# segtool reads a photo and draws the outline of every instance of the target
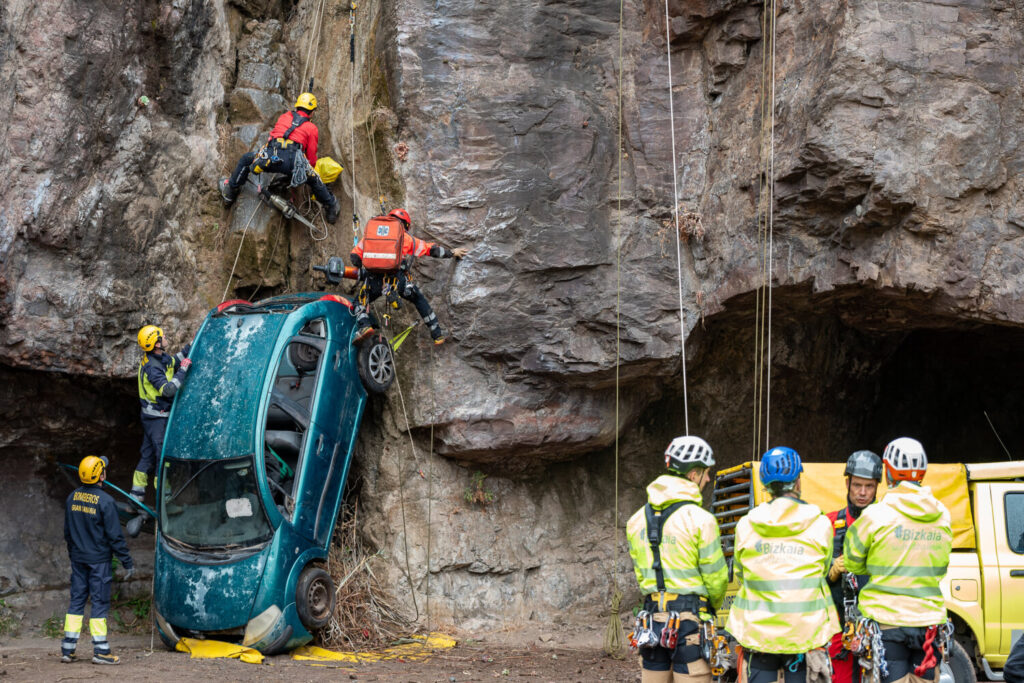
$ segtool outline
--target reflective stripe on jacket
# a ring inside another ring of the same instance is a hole
[[[836,611],[826,582],[827,572],[832,559],[833,527],[817,506],[784,496],[762,504],[741,519],[736,528],[733,570],[741,586],[730,610],[726,628],[744,647],[757,652],[776,654],[796,654],[827,645],[839,628]]]
[[[140,401],[144,414],[160,416],[170,410],[173,398],[184,380],[185,372],[180,369],[180,362],[187,354],[187,349],[173,357],[166,353],[159,354],[151,353],[144,354],[138,370],[138,388]]]
[[[860,592],[859,605],[862,613],[880,623],[898,626],[924,627],[946,622],[945,602],[939,585],[947,570],[952,544],[951,519],[947,508],[933,496],[929,487],[903,482],[888,493],[880,503],[869,506],[847,532],[844,548],[846,570],[858,574],[870,574],[871,579]]]
[[[665,521],[660,549],[666,592],[706,596],[714,607],[720,607],[724,598],[727,582],[727,569],[722,551],[718,526],[713,515],[702,508],[699,488],[691,480],[671,475],[662,475],[647,487],[648,501],[655,510],[661,510],[676,502],[684,501],[691,503],[678,509]],[[653,567],[653,555],[648,538],[645,509],[641,508],[627,522],[627,535],[636,576],[641,592],[646,595],[657,592],[656,576]]]

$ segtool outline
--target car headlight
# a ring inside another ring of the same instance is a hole
[[[272,605],[257,616],[250,620],[246,626],[242,644],[248,646],[258,643],[272,634],[283,615],[281,609],[276,605]]]

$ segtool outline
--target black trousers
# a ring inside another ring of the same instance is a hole
[[[887,676],[883,679],[883,683],[890,683],[904,678],[913,673],[915,668],[922,663],[926,655],[923,647],[926,637],[927,627],[896,627],[882,629],[882,638],[888,672]],[[937,678],[936,667],[930,667],[919,678],[930,681]],[[933,643],[936,658],[941,660],[939,635]]]
[[[762,653],[744,649],[741,675],[738,683],[776,683],[780,678],[779,673],[781,669],[783,675],[782,679],[786,683],[805,683],[807,671],[805,659],[800,655],[785,655]]]
[[[302,154],[301,146],[295,144],[277,153],[280,161],[269,164],[263,171],[282,174],[290,178],[293,172],[295,153]],[[241,157],[229,181],[230,186],[235,190],[240,190],[245,183],[250,173],[252,164],[257,156],[257,152],[248,152]],[[316,173],[309,173],[305,184],[309,186],[316,199],[325,207],[332,206],[337,200]]]
[[[421,317],[431,330],[438,326],[438,321],[428,301],[416,284],[408,280],[404,272],[400,271],[395,275],[397,294],[412,303]],[[368,290],[368,297],[367,304],[372,303],[383,294],[385,276],[380,274],[368,274],[365,280]],[[371,325],[368,311],[360,304],[356,308],[357,327],[361,328]]]
[[[95,619],[105,618],[109,611],[111,600],[111,583],[113,579],[110,561],[92,564],[71,561],[70,599],[68,613],[79,615],[83,614],[87,599],[91,599],[92,603],[90,618]]]

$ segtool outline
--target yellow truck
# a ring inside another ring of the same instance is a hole
[[[964,464],[930,464],[924,481],[951,511],[954,540],[948,572],[941,585],[949,614],[955,626],[955,642],[948,665],[942,666],[941,683],[975,683],[976,679],[999,681],[1011,646],[1024,633],[1024,460],[1000,463]],[[731,567],[736,522],[747,512],[769,498],[759,480],[756,461],[717,472],[710,506],[721,527],[723,550]],[[804,463],[801,498],[819,506],[824,514],[847,506],[843,463]],[[725,602],[717,617],[721,627],[738,586],[731,581]],[[885,481],[879,487],[878,500],[886,494]]]

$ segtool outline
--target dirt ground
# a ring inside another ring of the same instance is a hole
[[[119,666],[97,666],[88,659],[70,664],[59,662],[60,639],[39,636],[7,639],[0,643],[0,683],[12,681],[66,681],[89,680],[154,681],[217,681],[286,680],[291,682],[333,680],[416,682],[493,681],[599,681],[634,682],[640,680],[638,660],[634,657],[619,661],[604,656],[593,633],[572,635],[581,647],[569,647],[563,636],[545,635],[546,641],[504,636],[482,640],[470,637],[459,640],[455,648],[438,652],[426,662],[385,661],[355,665],[327,665],[291,660],[288,655],[268,657],[262,665],[248,664],[235,660],[192,660],[186,653],[166,651],[157,640],[155,649],[150,650],[150,636],[110,634],[112,649],[122,660]],[[78,647],[81,655],[91,655],[91,645],[86,635]]]

